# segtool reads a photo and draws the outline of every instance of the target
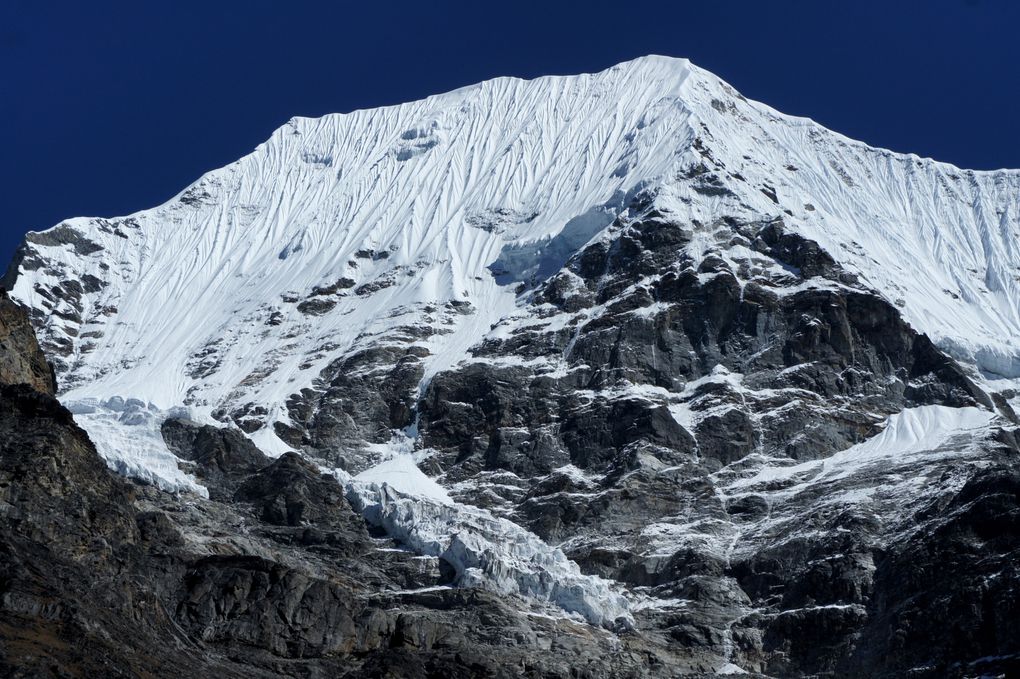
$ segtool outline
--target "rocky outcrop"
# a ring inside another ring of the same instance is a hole
[[[931,676],[1011,676],[1020,670],[1017,641],[1020,636],[1020,594],[1017,589],[1020,548],[1020,475],[1015,468],[976,475],[942,508],[932,507],[927,530],[919,531],[878,559],[875,565],[874,588],[860,640],[839,669],[849,676],[896,677],[923,667]],[[1008,453],[1013,456],[1019,453],[1015,448]]]
[[[843,272],[815,243],[782,231],[782,223],[716,225],[710,246],[695,253],[690,247],[696,225],[684,227],[653,213],[633,222],[616,226],[610,239],[590,245],[534,294],[534,319],[474,349],[480,361],[433,378],[421,404],[424,444],[442,451],[444,469],[457,476],[478,469],[505,469],[524,476],[545,474],[567,462],[602,473],[631,466],[639,449],[670,464],[693,460],[714,469],[755,453],[800,459],[821,458],[853,445],[875,431],[875,416],[923,404],[993,405],[956,364],[908,326],[893,306]],[[670,413],[690,410],[685,427]],[[515,366],[510,358],[531,358],[532,367]]]
[[[42,393],[53,395],[56,391],[56,381],[52,366],[48,363],[37,342],[31,325],[25,313],[9,298],[4,290],[0,287],[0,384],[25,384]]]
[[[270,460],[247,438],[236,429],[215,427],[177,418],[168,418],[161,425],[162,436],[171,452],[181,459],[194,463],[193,470],[203,485],[208,488],[211,499],[222,500],[230,499],[242,481],[269,464]]]
[[[346,491],[334,477],[321,474],[316,466],[294,453],[288,453],[251,476],[234,493],[234,501],[250,503],[255,514],[262,522],[277,528],[277,539],[288,533],[294,541],[307,545],[328,545],[346,554],[358,554],[365,551],[368,538],[365,524],[360,515],[354,512],[346,498]]]
[[[0,674],[7,676],[137,676],[175,672],[200,672],[207,664],[197,657],[192,644],[180,635],[165,608],[167,602],[149,579],[144,543],[154,532],[141,526],[152,521],[135,510],[132,485],[111,473],[66,410],[54,398],[21,385],[0,387],[0,505],[0,650]],[[174,565],[163,563],[156,570],[174,569]]]
[[[312,387],[291,396],[287,403],[291,424],[277,423],[275,429],[280,438],[296,448],[305,450],[333,465],[353,471],[359,471],[370,465],[370,458],[360,451],[366,443],[383,443],[390,439],[393,430],[408,426],[413,422],[416,390],[424,374],[422,358],[428,355],[427,349],[411,344],[416,340],[430,335],[429,329],[401,328],[387,339],[392,343],[380,343],[358,351],[334,361],[324,369]]]

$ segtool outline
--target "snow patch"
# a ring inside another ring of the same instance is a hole
[[[845,478],[873,464],[888,460],[901,461],[908,456],[935,451],[946,442],[951,435],[970,432],[986,427],[995,415],[991,412],[977,407],[954,408],[937,405],[928,405],[904,410],[889,417],[882,431],[866,441],[819,461],[812,461],[780,467],[766,466],[751,477],[737,480],[728,486],[728,493],[773,485],[779,482],[805,479],[794,486],[784,489],[784,493],[793,493],[811,483],[827,482]]]
[[[435,481],[426,476],[419,468],[411,455],[396,455],[355,476],[353,480],[364,485],[378,493],[383,493],[385,488],[389,488],[403,495],[421,498],[450,506],[453,502],[446,490]]]
[[[97,451],[111,469],[123,475],[154,485],[168,492],[190,492],[208,498],[208,490],[178,467],[179,459],[170,452],[162,437],[161,424],[169,415],[178,416],[185,414],[178,408],[168,414],[153,405],[140,400],[115,397],[106,400],[86,399],[66,403],[77,424],[83,428],[96,447]]]

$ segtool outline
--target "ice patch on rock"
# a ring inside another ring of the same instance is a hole
[[[558,234],[535,241],[509,244],[503,248],[498,259],[488,267],[499,285],[507,285],[517,282],[534,283],[544,280],[561,269],[570,257],[595,236],[613,222],[623,208],[622,200],[615,199],[593,208],[569,220]]]
[[[806,480],[795,486],[785,489],[784,493],[793,493],[812,483],[827,482],[845,478],[872,464],[893,459],[900,461],[909,456],[936,450],[953,434],[972,431],[987,426],[995,415],[990,411],[975,407],[955,408],[937,405],[928,405],[904,410],[889,417],[884,428],[880,433],[861,443],[822,460],[780,467],[765,466],[750,478],[740,479],[729,486],[729,492],[771,485],[784,481],[802,478]]]
[[[399,454],[350,480],[347,485],[349,498],[370,523],[383,529],[391,537],[419,554],[441,558],[454,570],[454,585],[483,588],[552,604],[593,624],[610,628],[627,628],[633,624],[628,601],[604,579],[582,574],[577,564],[569,560],[560,549],[549,546],[534,534],[511,522],[494,516],[486,510],[454,503],[442,488],[418,469],[411,454]]]
[[[145,401],[116,396],[105,400],[85,399],[66,403],[76,422],[85,431],[108,466],[118,473],[156,486],[168,492],[190,492],[208,498],[208,490],[178,467],[178,458],[169,451],[162,437],[161,424],[169,416],[186,416],[186,409],[180,408],[164,411]]]
[[[441,504],[454,504],[444,488],[424,474],[419,468],[411,455],[396,455],[357,475],[355,480],[380,493],[385,485],[403,495],[425,498]]]

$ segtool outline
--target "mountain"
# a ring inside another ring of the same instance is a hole
[[[181,646],[219,672],[327,673],[348,662],[353,676],[393,662],[389,670],[547,676],[667,676],[749,672],[772,676],[962,676],[1008,670],[1018,660],[1018,393],[1020,374],[1020,171],[975,172],[864,145],[746,99],[718,78],[682,60],[650,56],[592,75],[494,80],[405,105],[288,122],[247,157],[204,176],[165,205],[122,218],[73,219],[26,237],[3,283],[26,310],[74,421],[53,415],[120,475],[86,482],[130,487],[116,510],[152,518],[172,548],[121,538],[133,550],[128,569],[147,576]],[[43,392],[53,380],[35,359],[32,385]],[[174,565],[153,570],[153,549]],[[315,582],[310,599],[286,598]]]

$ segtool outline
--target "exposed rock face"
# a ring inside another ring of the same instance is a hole
[[[234,494],[235,501],[250,503],[255,513],[265,524],[292,530],[293,539],[307,545],[327,544],[349,554],[363,553],[368,539],[365,524],[360,515],[354,513],[345,495],[345,490],[334,477],[321,475],[317,467],[295,453],[288,453],[246,480]]]
[[[52,397],[22,386],[0,386],[0,481],[3,519],[0,529],[0,675],[22,677],[99,676],[138,676],[201,672],[206,665],[175,626],[166,609],[169,600],[149,575],[171,573],[180,567],[158,554],[168,547],[153,544],[152,564],[148,565],[149,538],[161,540],[160,529],[170,532],[166,516],[146,516],[133,507],[134,494],[129,483],[111,474],[82,431],[75,426],[69,413]]]
[[[180,458],[195,463],[195,474],[209,490],[210,498],[222,500],[231,498],[242,481],[255,472],[267,466],[271,461],[252,442],[235,429],[214,427],[174,418],[167,418],[161,428],[163,438],[170,450]]]
[[[337,480],[295,453],[271,461],[237,431],[171,419],[163,424],[164,440],[210,490],[210,500],[182,499],[113,476],[69,414],[48,394],[10,382],[0,389],[0,462],[3,618],[0,663],[12,676],[97,675],[117,666],[120,676],[320,676],[701,676],[729,663],[770,676],[962,676],[1015,670],[1017,630],[1018,436],[1010,426],[985,427],[942,441],[939,449],[816,478],[784,472],[848,447],[874,431],[877,413],[925,406],[978,414],[989,400],[954,363],[899,320],[894,308],[846,277],[809,242],[785,241],[784,252],[809,252],[821,275],[766,279],[777,261],[804,272],[814,265],[775,259],[766,241],[760,261],[737,261],[731,248],[671,265],[657,243],[675,243],[681,228],[647,219],[617,227],[615,239],[589,247],[533,295],[542,319],[476,348],[477,361],[435,377],[421,401],[419,422],[431,459],[466,502],[492,509],[560,545],[586,570],[622,584],[637,598],[632,626],[612,632],[580,622],[529,616],[524,602],[478,589],[448,588],[457,541],[439,559],[381,547]],[[0,354],[4,366],[39,366],[39,349],[14,332]],[[933,493],[917,498],[896,485],[903,476],[927,478]],[[737,228],[752,244],[779,230],[771,224]],[[855,488],[869,488],[870,503],[832,502]],[[26,327],[22,310],[5,306],[5,328]],[[517,354],[555,361],[512,365],[499,360]],[[792,428],[810,433],[808,441],[784,445]],[[654,261],[660,275],[643,273],[640,261]],[[664,536],[679,516],[685,528]],[[36,373],[6,372],[8,382]]]
[[[581,623],[526,617],[509,602],[482,591],[436,588],[442,575],[405,551],[379,551],[343,498],[342,486],[290,455],[241,486],[239,505],[191,499],[186,506],[151,488],[135,488],[108,470],[67,412],[53,399],[20,386],[0,388],[0,471],[4,520],[0,529],[0,672],[5,676],[212,676],[235,677],[318,676],[518,676],[522,675],[607,677],[641,671],[645,655],[640,638],[621,656],[618,640]]]
[[[532,313],[473,350],[477,360],[433,378],[421,402],[419,426],[432,463],[464,501],[492,508],[561,547],[587,571],[621,582],[658,600],[636,616],[639,629],[771,675],[891,676],[932,663],[929,672],[943,672],[952,660],[934,661],[917,635],[912,660],[880,660],[862,647],[859,639],[896,634],[889,628],[924,608],[901,597],[895,563],[918,565],[908,553],[943,549],[944,522],[960,521],[945,508],[961,501],[952,488],[932,499],[903,494],[900,503],[914,503],[923,527],[910,530],[900,507],[886,502],[832,503],[824,499],[864,488],[878,496],[906,467],[925,477],[966,479],[977,473],[963,465],[929,462],[847,470],[847,480],[801,489],[787,481],[748,483],[768,471],[827,458],[877,433],[881,415],[918,407],[993,408],[991,400],[957,365],[906,324],[894,307],[839,268],[817,244],[783,231],[782,222],[716,224],[707,243],[691,248],[692,238],[705,225],[685,226],[653,211],[629,223],[618,223],[534,293]],[[989,438],[956,444],[978,446],[1013,479],[1016,444],[1005,434],[1006,445]],[[1015,636],[994,652],[972,645],[954,657],[979,658],[1015,644]],[[1009,596],[978,618],[1000,615],[1014,605]]]
[[[37,391],[51,395],[56,393],[56,382],[53,370],[40,349],[31,325],[25,313],[16,306],[7,295],[6,291],[0,288],[0,384],[25,384]]]
[[[972,478],[930,522],[931,531],[914,535],[875,563],[874,581],[875,595],[868,612],[871,618],[845,667],[862,675],[883,672],[893,675],[919,667],[949,668],[949,673],[1013,674],[1020,670],[1020,661],[1015,652],[1019,632],[1020,596],[1017,589],[1020,523],[1020,477],[1014,470],[996,471]],[[1008,452],[1015,462],[1016,448]]]
[[[423,376],[422,357],[428,355],[427,349],[409,344],[431,332],[426,329],[401,328],[380,343],[332,362],[320,375],[312,387],[291,396],[287,403],[291,424],[276,423],[276,432],[283,440],[298,449],[305,449],[335,466],[359,471],[369,465],[360,449],[367,443],[381,443],[389,440],[393,431],[413,423],[416,389]]]
[[[438,449],[444,470],[457,475],[501,468],[529,478],[568,463],[597,473],[621,473],[633,467],[644,452],[667,464],[695,462],[711,472],[751,454],[799,459],[824,458],[876,432],[876,416],[916,405],[993,405],[954,362],[905,324],[894,307],[841,271],[814,243],[794,235],[782,235],[782,223],[716,225],[711,242],[697,257],[691,257],[692,230],[653,214],[611,230],[611,238],[593,244],[574,257],[566,269],[535,292],[533,316],[472,350],[479,361],[433,378],[422,401],[421,426],[425,445]],[[515,357],[529,358],[533,366],[516,365]]]

